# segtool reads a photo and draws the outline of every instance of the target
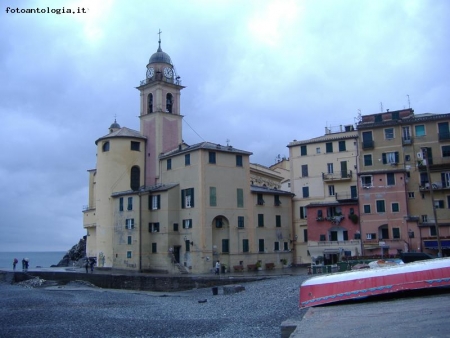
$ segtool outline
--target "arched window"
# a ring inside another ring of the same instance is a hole
[[[130,186],[133,191],[135,191],[139,190],[140,184],[140,169],[138,166],[134,166],[131,168],[130,179]]]
[[[149,93],[151,94],[148,94],[148,114],[153,112],[153,94]]]
[[[102,147],[102,151],[105,152],[109,151],[110,147],[109,141],[107,141],[103,143]]]
[[[173,101],[173,95],[169,93],[169,94],[166,95],[166,112],[171,113],[172,113]]]

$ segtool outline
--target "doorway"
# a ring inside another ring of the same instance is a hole
[[[173,251],[175,261],[176,263],[180,263],[180,254],[181,246],[174,246],[174,253]]]

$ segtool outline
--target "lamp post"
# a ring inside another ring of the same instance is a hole
[[[434,199],[433,189],[433,185],[431,179],[429,164],[428,157],[427,148],[423,147],[425,148],[421,148],[425,162],[427,172],[428,180],[429,187],[431,200],[434,219],[435,228],[436,232],[438,248],[438,258],[442,257],[442,250],[440,237],[439,224],[438,224],[436,211]]]

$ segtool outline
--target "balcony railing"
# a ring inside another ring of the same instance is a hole
[[[438,135],[439,141],[446,141],[450,140],[450,132],[442,132],[444,133],[439,133]]]
[[[335,193],[335,197],[337,201],[354,200],[358,200],[358,196],[353,194],[350,192],[338,192],[340,193]]]
[[[374,141],[372,140],[364,140],[362,143],[362,148],[365,149],[373,149],[374,147]]]
[[[352,177],[352,171],[350,170],[346,171],[340,171],[332,173],[322,173],[322,177],[324,181],[346,180],[350,180]]]
[[[412,145],[413,143],[413,138],[409,137],[402,137],[402,145]]]

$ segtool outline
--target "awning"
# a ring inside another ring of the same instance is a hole
[[[323,250],[324,254],[338,254],[342,251],[338,248],[327,248],[329,249],[325,249]]]
[[[364,249],[366,250],[370,250],[379,249],[380,247],[377,243],[376,245],[370,244],[372,245],[364,245]]]
[[[433,240],[429,241],[430,240],[424,240],[424,247],[428,249],[433,249],[437,250],[438,248],[438,244],[437,240]],[[450,240],[441,240],[441,248],[444,249],[450,249]]]

